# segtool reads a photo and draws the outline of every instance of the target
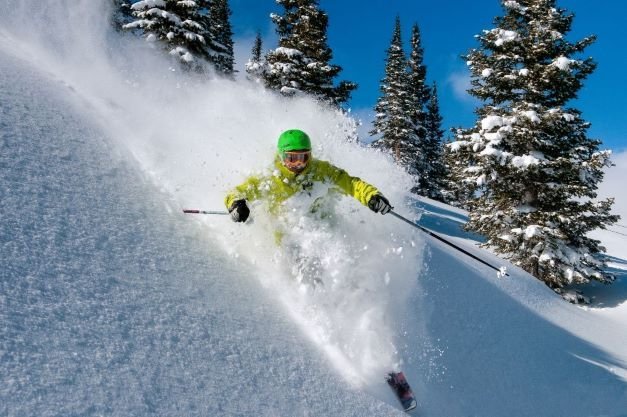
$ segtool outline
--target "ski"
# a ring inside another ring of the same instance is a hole
[[[404,375],[403,372],[389,372],[386,377],[386,381],[395,394],[406,412],[412,410],[417,407],[417,402],[415,396]]]

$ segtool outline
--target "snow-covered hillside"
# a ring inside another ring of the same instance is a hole
[[[395,409],[366,394],[349,389],[337,370],[328,365],[328,359],[304,336],[269,292],[261,288],[253,269],[240,266],[218,249],[207,229],[169,210],[169,197],[157,191],[128,157],[111,143],[82,111],[73,91],[56,80],[51,80],[5,54],[1,54],[1,140],[0,233],[2,268],[0,284],[0,416],[55,415],[396,415]]]
[[[180,214],[180,207],[221,208],[223,193],[250,172],[264,168],[272,157],[275,134],[288,127],[301,126],[315,137],[315,153],[378,185],[393,201],[404,201],[407,178],[384,157],[342,140],[352,121],[304,100],[286,102],[245,83],[183,79],[140,43],[122,41],[109,31],[101,11],[86,1],[55,1],[34,10],[30,1],[0,4],[0,355],[0,415],[242,415],[403,415],[381,377],[388,367],[402,367],[418,395],[420,416],[627,416],[627,330],[625,277],[612,290],[599,288],[594,306],[584,309],[567,304],[532,277],[511,266],[505,279],[389,216],[381,217],[349,200],[339,201],[335,226],[297,223],[308,230],[292,236],[308,256],[323,259],[325,290],[305,291],[290,279],[285,254],[275,245],[262,209],[255,209],[253,225],[236,225],[224,217],[189,218]],[[422,223],[499,266],[507,263],[473,246],[473,238],[458,229],[465,213],[428,201],[397,209],[419,219]]]

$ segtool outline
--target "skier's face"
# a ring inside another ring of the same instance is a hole
[[[296,151],[284,152],[282,156],[282,160],[285,167],[291,171],[297,173],[303,171],[307,166],[311,157],[311,151],[307,150],[303,150],[301,151]]]

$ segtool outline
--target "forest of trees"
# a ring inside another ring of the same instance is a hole
[[[436,86],[428,87],[426,77],[427,69],[423,62],[424,53],[418,24],[414,24],[412,28],[409,58],[405,54],[402,43],[401,22],[398,16],[395,23],[392,39],[386,55],[385,75],[380,86],[381,95],[375,107],[375,118],[371,135],[376,138],[372,145],[391,153],[399,165],[403,166],[416,180],[412,191],[417,194],[443,201],[446,195],[443,191],[447,172],[444,162],[442,119],[439,110]]]
[[[436,83],[428,81],[420,28],[417,23],[412,24],[408,52],[404,49],[401,17],[396,18],[385,60],[370,138],[361,139],[390,156],[415,179],[412,193],[468,209],[470,217],[465,229],[484,235],[487,245],[559,292],[565,286],[594,280],[609,283],[612,279],[601,256],[600,242],[587,236],[588,232],[614,224],[619,218],[610,214],[612,199],[598,201],[596,191],[603,178],[603,168],[611,165],[608,152],[599,149],[601,142],[587,136],[588,125],[579,109],[568,107],[597,65],[591,58],[581,59],[580,54],[595,41],[593,35],[574,42],[567,39],[575,15],[559,7],[556,0],[502,0],[502,15],[495,17],[494,26],[476,36],[478,46],[465,54],[471,78],[470,94],[480,101],[474,126],[454,130],[445,144]],[[264,50],[261,34],[257,35],[246,69],[246,78],[287,97],[308,95],[323,104],[343,111],[357,85],[349,80],[336,81],[343,68],[334,63],[327,35],[329,18],[316,0],[275,0],[281,12],[269,16],[279,38],[275,48]],[[114,22],[116,28],[141,37],[155,45],[186,70],[234,78],[233,34],[228,0],[112,0],[115,9]]]

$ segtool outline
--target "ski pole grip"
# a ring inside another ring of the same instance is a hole
[[[200,214],[200,210],[189,209],[185,209],[184,208],[183,213],[190,214]]]

